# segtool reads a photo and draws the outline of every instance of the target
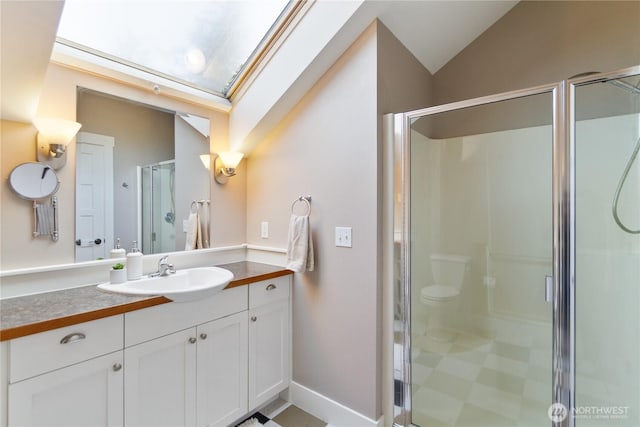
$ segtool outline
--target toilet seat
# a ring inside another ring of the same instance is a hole
[[[451,300],[457,297],[460,293],[454,287],[441,285],[433,285],[424,287],[421,291],[421,296],[423,299],[435,301],[444,301]]]

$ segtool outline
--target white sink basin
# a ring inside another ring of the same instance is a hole
[[[128,281],[121,284],[105,283],[98,285],[98,289],[108,292],[136,296],[145,296],[160,295],[177,302],[193,300],[213,295],[223,290],[234,277],[230,271],[216,267],[201,267],[181,270],[163,277],[144,277],[138,280]]]

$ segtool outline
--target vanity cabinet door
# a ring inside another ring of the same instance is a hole
[[[250,309],[249,314],[249,406],[250,411],[274,397],[289,386],[290,378],[290,337],[289,304],[288,299]]]
[[[247,392],[248,338],[248,324],[247,311],[197,326],[198,343],[197,353],[197,426],[225,427],[248,412],[247,403],[248,396]]]
[[[137,427],[142,426],[194,426],[196,410],[196,353],[197,341],[196,328],[190,328],[130,347],[125,349],[124,354],[126,371],[124,383],[124,390],[126,399],[125,410],[125,426]]]
[[[9,426],[104,426],[114,427],[123,425],[123,351],[112,353],[8,385],[8,414]]]

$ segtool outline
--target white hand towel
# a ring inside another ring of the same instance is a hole
[[[202,248],[202,240],[200,222],[199,216],[197,212],[191,212],[187,220],[187,228],[185,246],[185,250],[190,250]]]
[[[312,237],[308,215],[300,216],[292,214],[290,221],[288,235],[287,262],[286,268],[296,272],[314,271],[314,258]]]

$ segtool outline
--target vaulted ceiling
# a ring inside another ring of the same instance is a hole
[[[445,64],[515,5],[518,1],[363,1],[359,8],[367,8],[367,15],[379,18],[431,73],[435,73]],[[25,122],[31,122],[36,112],[39,94],[50,58],[63,5],[63,1],[0,1],[1,31],[1,68],[0,72],[1,108],[1,119]]]

